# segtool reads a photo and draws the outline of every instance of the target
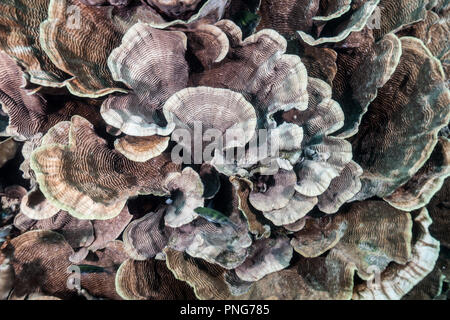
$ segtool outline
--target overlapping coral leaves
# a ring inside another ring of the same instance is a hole
[[[53,0],[0,0],[0,127],[5,138],[0,143],[1,230],[0,299],[66,299],[81,295],[89,299],[387,299],[444,297],[442,281],[448,282],[449,180],[449,138],[450,96],[447,83],[449,8],[445,1],[351,0],[175,0],[171,1]],[[201,140],[208,130],[214,130],[221,143]],[[276,146],[277,154],[256,152]],[[261,131],[270,132],[266,140],[260,136]],[[236,129],[241,136],[227,136]]]

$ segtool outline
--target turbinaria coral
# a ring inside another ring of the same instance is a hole
[[[133,300],[184,299],[441,299],[448,296],[449,222],[450,129],[449,54],[449,6],[445,1],[333,0],[0,0],[0,13],[0,300],[115,299]]]

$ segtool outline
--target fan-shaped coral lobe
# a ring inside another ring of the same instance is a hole
[[[108,65],[115,80],[123,82],[134,91],[128,95],[114,96],[107,99],[102,106],[102,115],[106,122],[127,134],[135,136],[168,135],[174,128],[170,126],[164,127],[161,117],[162,106],[170,96],[186,86],[188,75],[188,67],[184,57],[187,44],[186,34],[180,32],[159,30],[142,23],[133,26],[125,35],[122,41],[122,45],[114,50],[108,58]],[[171,47],[169,55],[166,51],[169,45]]]
[[[327,190],[332,180],[337,178],[352,158],[351,146],[346,140],[325,136],[339,129],[343,124],[344,116],[340,107],[331,97],[331,88],[321,80],[308,77],[304,66],[298,57],[285,54],[286,40],[272,30],[262,30],[243,41],[241,31],[231,21],[223,20],[215,25],[227,35],[230,45],[229,52],[223,60],[191,76],[190,85],[204,85],[214,88],[227,88],[229,93],[222,89],[223,95],[227,97],[237,96],[235,92],[243,94],[245,107],[237,107],[239,113],[246,109],[256,111],[256,128],[275,128],[280,134],[279,146],[281,154],[277,162],[288,160],[294,183],[289,194],[282,183],[278,185],[277,178],[272,182],[273,188],[267,183],[264,191],[254,190],[250,197],[253,207],[261,211],[278,225],[295,223],[309,212],[317,203],[316,197]],[[199,112],[201,119],[217,116],[207,108],[199,108],[203,102],[189,103],[199,110],[194,112],[188,111],[195,108],[179,103],[188,97],[192,99],[201,93],[211,99],[219,90],[200,87],[195,89],[186,89],[172,96],[163,108],[169,122],[176,120],[181,128],[188,126],[192,136],[192,122],[195,112]],[[211,162],[220,172],[229,175],[238,174],[250,176],[263,169],[259,161],[264,160],[256,156],[251,163],[238,159],[237,166],[223,164],[223,159],[216,156]],[[349,192],[339,200],[329,212],[335,212],[341,204],[350,199],[360,188],[358,177],[361,173],[359,166],[355,162],[346,171],[349,175],[346,183],[353,185]],[[223,132],[224,128],[231,129],[237,126],[230,127],[223,116],[206,121],[207,126]],[[241,117],[238,123],[242,126],[248,126],[243,131],[244,143],[248,142],[248,137],[252,137],[252,130],[248,130],[251,117]],[[283,113],[283,117],[290,124],[278,124],[273,117],[278,112]],[[285,209],[294,193],[294,188],[300,195]],[[268,203],[275,204],[276,208],[263,208],[263,198]],[[269,190],[283,189],[282,193],[271,196]],[[301,203],[304,204],[301,213],[294,208]],[[177,108],[173,115],[167,110]],[[272,210],[285,210],[278,213],[271,213]],[[212,99],[209,105],[218,105]],[[282,219],[276,222],[275,214]],[[340,180],[335,180],[334,186],[338,185]],[[251,156],[248,150],[245,157]],[[255,175],[251,180],[258,179]],[[336,197],[338,190],[332,197]]]
[[[202,0],[174,0],[170,1],[158,0],[145,0],[149,5],[157,8],[165,14],[169,16],[173,16],[178,17],[182,15],[194,11],[198,7]]]
[[[224,136],[223,146],[218,146],[219,150],[223,148],[229,149],[236,147],[243,147],[248,143],[255,133],[257,122],[256,112],[251,104],[241,95],[230,90],[205,87],[198,87],[196,88],[187,88],[180,91],[175,94],[167,101],[163,107],[164,114],[169,124],[173,124],[174,128],[178,128],[188,130],[189,136],[195,138],[194,133],[196,125],[200,125],[205,134],[212,129]],[[191,146],[186,143],[188,142],[181,141],[181,144],[189,151]],[[194,157],[195,149],[190,152]],[[234,131],[236,135],[228,134]]]
[[[36,174],[41,189],[49,200],[56,206],[69,212],[80,219],[110,219],[118,215],[124,206],[128,197],[139,194],[155,194],[162,195],[168,192],[163,183],[164,175],[169,172],[177,170],[177,166],[171,163],[166,154],[139,164],[129,160],[116,151],[109,149],[106,141],[96,136],[92,125],[82,117],[73,117],[69,135],[70,139],[69,145],[50,144],[41,147],[34,152],[32,158],[32,167]]]
[[[167,246],[172,230],[163,223],[165,210],[162,208],[156,212],[151,212],[140,219],[132,221],[125,230],[123,235],[125,247],[130,257],[131,257],[135,260],[144,260],[153,258],[163,251],[163,249]]]
[[[2,252],[4,262],[5,257],[9,260],[15,274],[12,296],[19,297],[40,293],[57,296],[58,297],[68,299],[77,295],[75,288],[70,289],[68,286],[70,273],[68,271],[72,264],[68,259],[69,255],[73,252],[71,248],[62,235],[55,232],[42,230],[27,232],[16,238],[4,248]],[[96,295],[106,297],[110,299],[116,299],[119,297],[111,286],[114,282],[104,280],[108,279],[105,272],[101,272],[96,274],[86,274],[81,276],[83,287],[86,291]],[[101,258],[96,262],[100,265],[106,261]],[[36,248],[46,248],[42,250]]]
[[[449,4],[441,0],[38,0],[0,0],[0,290],[0,300],[110,299],[115,300],[214,300],[308,299],[323,300],[378,299],[443,299],[449,294],[449,144],[450,96],[448,88],[449,50]]]
[[[398,37],[393,34],[388,34],[379,41],[367,48],[372,53],[366,54],[363,61],[358,61],[359,56],[349,58],[344,55],[341,61],[343,71],[348,73],[347,68],[356,67],[351,74],[348,85],[350,90],[345,92],[340,92],[339,83],[339,79],[334,85],[339,89],[335,94],[339,96],[339,101],[345,113],[345,120],[344,127],[340,129],[339,136],[346,137],[352,136],[358,131],[358,127],[371,102],[377,97],[378,89],[383,87],[392,76],[396,69],[400,60],[402,53],[402,47],[401,42]]]
[[[6,132],[10,135],[19,140],[27,140],[38,133],[45,133],[52,127],[62,121],[69,120],[72,115],[77,114],[90,118],[97,125],[100,118],[94,109],[98,107],[98,102],[93,100],[88,100],[70,99],[69,97],[62,95],[55,96],[41,93],[25,88],[26,82],[25,80],[26,76],[20,67],[7,55],[3,51],[0,54],[0,70],[5,76],[0,81],[0,101],[3,109],[9,118],[9,122]]]
[[[30,81],[37,84],[54,87],[60,87],[68,75],[54,65],[44,51],[39,40],[39,25],[46,19],[50,0],[42,0],[34,1],[32,5],[28,1],[12,1],[3,1],[0,5],[2,13],[0,24],[2,28],[0,35],[0,41],[1,49],[21,64],[30,76]]]
[[[168,174],[166,179],[165,184],[171,195],[164,219],[167,226],[174,228],[180,227],[189,223],[196,219],[199,216],[195,213],[195,209],[203,206],[204,202],[203,194],[204,192],[204,187],[199,175],[189,167],[187,167],[180,173],[177,172]]]
[[[228,37],[230,42],[230,49],[228,55],[222,61],[199,73],[191,75],[190,84],[198,86],[208,86],[216,88],[226,88],[240,93],[250,100],[257,112],[260,124],[264,125],[265,121],[271,122],[270,116],[280,110],[288,110],[293,108],[302,109],[306,108],[306,69],[297,56],[283,54],[286,49],[286,40],[279,34],[270,29],[263,30],[243,40],[241,31],[235,24],[227,20],[223,20],[215,25],[222,29]]]
[[[379,299],[383,300],[388,299],[399,299],[410,290],[422,279],[431,272],[438,257],[439,249],[439,242],[429,234],[428,228],[431,222],[431,219],[426,209],[422,209],[420,213],[415,219],[420,229],[420,235],[415,244],[412,250],[412,256],[409,262],[404,265],[395,264],[389,267],[381,276],[381,282],[376,286],[360,286],[355,290],[354,299]],[[393,279],[402,279],[400,281]]]
[[[181,26],[194,27],[197,25],[214,23],[221,19],[225,13],[225,11],[231,0],[172,0],[168,1],[160,0],[140,0],[151,8],[154,8],[157,13],[160,17],[154,22],[149,22],[156,27],[160,28],[164,28]]]
[[[430,1],[418,0],[407,1],[403,0],[398,1],[392,0],[380,0],[380,20],[379,27],[374,30],[376,37],[379,38],[390,32],[399,30],[403,27],[422,20],[426,17],[426,7]]]
[[[294,36],[297,30],[311,31],[313,24],[312,18],[316,15],[319,9],[319,0],[309,1],[305,1],[289,0],[284,2],[271,0],[262,0],[259,10],[259,14],[261,15],[261,20],[259,24],[259,28],[265,28],[274,29],[286,36]]]
[[[357,32],[362,30],[366,25],[373,14],[380,0],[368,0],[362,2],[361,6],[360,6],[352,12],[352,14],[348,20],[343,22],[337,29],[338,30],[337,34],[322,36],[316,39],[312,36],[302,31],[298,31],[298,33],[302,39],[302,40],[311,45],[317,45],[329,42],[339,42],[343,40],[349,36],[353,32]],[[320,18],[317,20],[325,20]]]
[[[115,141],[115,149],[124,155],[129,159],[133,161],[140,162],[145,162],[163,153],[168,147],[170,138],[156,135],[152,136],[146,137],[140,137],[126,136]]]
[[[81,2],[88,5],[96,5],[94,6],[101,5],[105,5],[109,4],[115,6],[125,6],[129,4],[133,1],[131,0],[80,0],[80,2]]]
[[[40,26],[40,44],[55,65],[59,68],[72,76],[66,83],[67,88],[74,94],[80,96],[98,97],[115,91],[126,92],[126,90],[113,80],[107,66],[106,59],[113,49],[118,46],[124,31],[109,18],[109,8],[99,8],[87,6],[77,0],[51,0],[49,5],[48,18]]]
[[[192,52],[202,65],[203,67],[208,68],[212,63],[221,61],[227,55],[229,48],[229,43],[228,39],[221,29],[214,25],[204,24],[196,27],[195,29],[185,30],[185,33],[188,38],[188,51]]]
[[[397,189],[390,195],[384,199],[392,205],[403,210],[415,210],[427,205],[436,192],[442,188],[445,180],[450,174],[450,143],[448,139],[440,136],[438,142],[427,162],[424,165],[408,182]]]
[[[187,282],[193,289],[197,298],[206,300],[219,299],[226,299],[230,294],[227,286],[224,280],[224,270],[219,266],[208,263],[200,259],[195,259],[173,249],[165,249],[166,259],[166,265],[172,272],[177,279]]]
[[[437,142],[437,135],[439,130],[448,125],[450,114],[450,94],[445,81],[445,76],[440,62],[435,58],[420,40],[410,37],[400,38],[402,45],[402,54],[399,64],[391,78],[383,88],[379,90],[377,97],[369,107],[369,111],[364,117],[359,131],[353,140],[354,151],[356,155],[355,161],[360,164],[365,171],[362,177],[363,187],[357,198],[367,198],[374,195],[385,196],[390,194],[397,188],[409,180],[428,159]],[[374,141],[368,145],[362,141]]]
[[[126,300],[180,300],[193,299],[193,293],[191,288],[184,282],[177,280],[166,266],[164,261],[154,260],[139,261],[127,260],[120,267],[116,276],[116,289],[121,297]]]
[[[32,135],[35,130],[26,128],[22,130],[15,128],[14,124],[18,122],[15,118],[22,117],[27,113],[30,112],[34,115],[42,114],[44,107],[44,101],[41,95],[29,95],[29,91],[22,89],[24,87],[25,83],[24,75],[21,69],[12,58],[11,58],[5,53],[1,51],[0,68],[3,75],[5,75],[0,82],[0,100],[2,105],[2,109],[9,115],[9,126],[6,131],[11,135],[22,136],[27,136]],[[32,126],[33,124],[29,123],[25,126]],[[39,116],[35,116],[32,118],[39,118]],[[27,107],[31,109],[29,112]]]
[[[65,84],[72,93],[79,96],[99,97],[114,92],[127,93],[127,88],[116,81],[108,68],[107,59],[111,52],[120,45],[122,37],[136,22],[145,22],[157,28],[163,29],[175,25],[182,25],[193,26],[205,23],[214,23],[222,17],[228,0],[210,0],[203,4],[192,16],[185,20],[181,19],[170,19],[161,15],[162,11],[156,10],[144,2],[140,7],[135,5],[128,7],[123,2],[113,2],[111,6],[96,6],[104,3],[74,0],[52,0],[49,5],[49,14],[47,20],[41,24],[40,43],[54,64],[72,76]],[[156,5],[172,7],[165,1]],[[173,9],[177,8],[179,2],[177,0]],[[117,4],[124,9],[116,10]],[[91,30],[98,30],[93,34]]]
[[[13,256],[10,257],[16,278],[14,285],[15,294],[19,296],[29,293],[42,291],[49,294],[61,293],[66,290],[66,268],[70,267],[70,262],[66,260],[73,251],[62,235],[49,231],[32,231],[14,239],[9,245],[13,251]],[[40,250],[46,247],[46,250]]]
[[[336,43],[346,39],[351,33],[361,31],[368,23],[373,16],[378,4],[380,0],[353,1],[349,0],[329,0],[325,1],[313,0],[306,1],[290,0],[286,1],[266,0],[262,0],[259,10],[262,18],[260,23],[259,28],[270,28],[275,30],[290,38],[294,38],[297,34],[303,41],[312,46],[316,46],[326,43]]]
[[[401,29],[398,33],[404,35],[408,35],[413,36],[423,41],[434,56],[440,60],[447,77],[449,73],[449,54],[450,46],[448,37],[444,36],[449,33],[449,20],[447,16],[438,10],[434,11],[429,10],[425,12],[425,18],[416,23],[407,26]]]
[[[268,274],[282,270],[288,267],[294,251],[290,245],[287,237],[280,237],[276,239],[263,239],[255,243],[249,256],[236,270],[236,274],[241,279],[248,282],[254,282],[259,280]]]

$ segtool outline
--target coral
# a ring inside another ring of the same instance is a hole
[[[30,5],[25,1],[8,0],[2,2],[1,7],[2,13],[0,23],[1,27],[0,40],[1,49],[22,65],[26,70],[31,82],[40,85],[55,87],[61,87],[68,76],[65,72],[53,64],[50,58],[45,52],[40,42],[40,38],[39,25],[46,19],[50,0],[39,0]]]
[[[162,154],[167,148],[169,144],[169,138],[161,136],[153,135],[155,136],[144,137],[140,137],[126,136],[115,141],[115,149],[124,155],[129,159],[136,162],[145,162]]]
[[[86,100],[70,99],[63,95],[52,95],[37,93],[25,88],[25,75],[19,66],[9,57],[5,53],[1,53],[0,68],[1,73],[5,75],[0,82],[0,92],[2,108],[9,117],[9,123],[6,132],[10,135],[19,140],[26,140],[30,139],[37,134],[46,132],[55,125],[62,121],[69,120],[72,115],[80,115],[89,118],[93,122],[97,124],[100,118],[94,109],[99,106],[95,100]]]
[[[11,138],[9,138],[5,140],[0,142],[0,167],[1,167],[10,160],[14,158],[17,151],[17,143]]]
[[[71,296],[76,295],[76,291],[67,287],[68,275],[68,269],[72,264],[69,260],[69,256],[74,252],[63,236],[57,233],[50,231],[29,231],[14,239],[10,242],[3,246],[2,253],[4,257],[2,263],[8,262],[14,270],[15,278],[13,285],[13,295],[19,297],[35,293],[41,293],[58,296],[62,298],[67,298]],[[97,274],[91,273],[80,274],[85,289],[94,294],[105,294],[106,297],[113,298],[119,297],[115,292],[113,283],[105,281],[107,277],[106,271]],[[103,258],[96,263],[101,265]]]
[[[144,260],[153,258],[159,254],[167,245],[172,232],[171,228],[169,228],[162,224],[165,211],[163,208],[158,211],[149,213],[140,219],[136,219],[130,223],[124,232],[123,236],[125,247],[130,257],[136,260]]]
[[[309,45],[315,46],[325,43],[335,43],[344,40],[353,32],[361,31],[369,21],[381,0],[352,1],[350,0],[329,0],[325,1],[313,0],[305,1],[291,0],[284,2],[273,0],[262,0],[260,8],[262,19],[260,24],[262,28],[270,28],[280,32],[286,36],[293,37],[297,34]]]
[[[414,210],[427,205],[436,192],[442,188],[445,180],[450,174],[450,143],[448,139],[444,137],[439,137],[438,142],[433,151],[430,157],[427,161],[408,182],[398,188],[394,192],[384,199],[394,207],[405,210]]]
[[[381,274],[381,281],[378,286],[367,287],[363,286],[357,288],[354,294],[354,298],[361,299],[398,299],[412,289],[415,285],[432,271],[439,254],[439,241],[432,237],[428,230],[431,220],[426,209],[422,209],[421,213],[414,220],[419,224],[421,233],[414,246],[412,252],[412,258],[404,265],[399,265],[395,264],[389,267],[385,272]]]
[[[0,9],[0,300],[257,300],[448,299],[449,265],[449,183],[450,93],[448,88],[449,54],[449,1],[433,0],[171,0],[1,0]]]
[[[72,121],[69,133],[69,145],[51,144],[42,146],[33,152],[31,166],[35,172],[41,190],[54,206],[67,211],[76,217],[84,219],[98,219],[105,220],[113,218],[119,214],[123,208],[128,197],[140,194],[154,194],[163,195],[169,192],[163,184],[164,174],[177,169],[176,165],[171,164],[170,160],[165,154],[144,163],[136,163],[129,160],[114,150],[109,149],[106,141],[96,135],[92,125],[83,118],[75,116]],[[94,155],[99,160],[98,164],[94,159]],[[112,187],[111,181],[117,188]]]
[[[157,111],[161,111],[163,103],[173,94],[184,87],[187,83],[188,69],[187,64],[184,60],[186,41],[185,33],[159,30],[145,24],[137,23],[125,35],[121,46],[113,50],[108,59],[108,65],[115,80],[124,83],[134,91],[127,95],[109,97],[103,104],[101,112],[106,122],[127,134],[137,136],[150,136],[154,134],[165,135],[170,133],[170,128],[160,128],[158,124],[158,115]],[[168,54],[163,54],[169,44],[173,47]],[[159,69],[160,65],[165,65],[164,70]],[[149,73],[153,76],[148,77]]]
[[[164,261],[155,260],[135,261],[130,259],[123,262],[118,271],[116,277],[116,290],[124,300],[174,300],[193,299],[194,296],[191,288],[185,283],[176,279],[167,267]]]
[[[437,143],[439,131],[449,123],[450,115],[450,94],[445,81],[445,77],[440,62],[435,58],[420,40],[410,37],[401,37],[402,53],[399,64],[391,78],[379,91],[376,98],[369,107],[369,111],[363,119],[358,132],[354,137],[352,144],[357,155],[354,159],[364,170],[362,177],[362,189],[356,197],[358,199],[368,198],[375,195],[382,197],[389,195],[406,182],[424,165]],[[373,141],[373,145],[364,142]]]

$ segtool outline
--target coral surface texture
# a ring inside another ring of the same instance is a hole
[[[450,300],[450,2],[446,0],[0,0],[0,300]]]

